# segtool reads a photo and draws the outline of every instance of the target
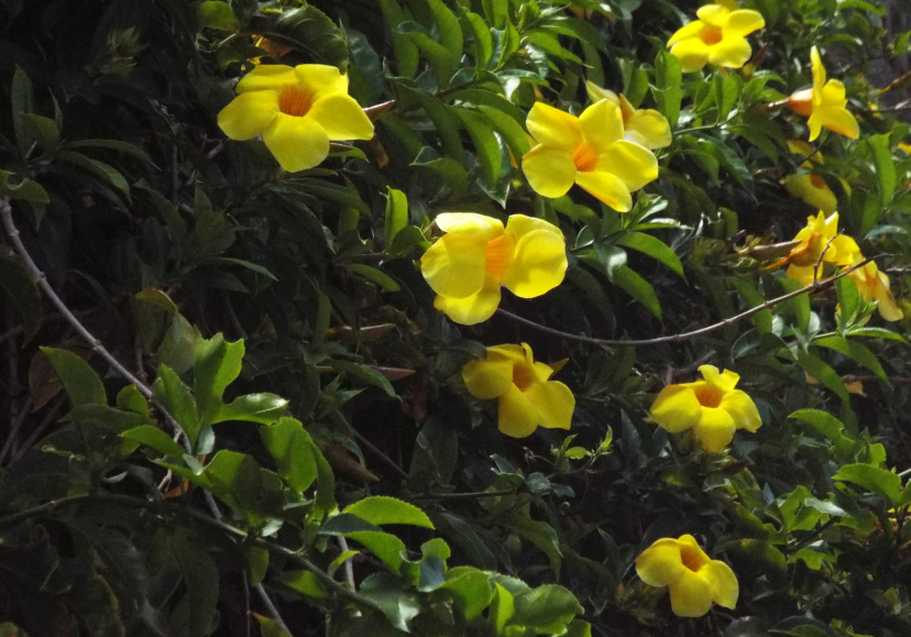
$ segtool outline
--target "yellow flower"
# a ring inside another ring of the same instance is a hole
[[[505,435],[516,438],[523,438],[531,435],[537,427],[569,429],[576,400],[570,389],[563,382],[549,380],[555,370],[544,363],[534,361],[532,349],[527,343],[520,345],[507,344],[487,347],[485,359],[471,361],[463,367],[462,376],[469,392],[475,397],[482,400],[498,399],[498,428]]]
[[[837,207],[837,198],[820,174],[812,172],[815,165],[821,165],[824,160],[822,154],[807,143],[800,140],[788,140],[788,147],[791,152],[801,156],[807,158],[800,166],[808,172],[788,176],[782,181],[786,191],[793,197],[801,200],[816,209],[828,213],[834,212]]]
[[[718,66],[730,68],[740,68],[752,57],[752,49],[745,36],[765,27],[765,21],[761,14],[753,10],[734,10],[721,4],[708,4],[699,8],[697,12],[698,19],[683,26],[672,35],[667,44],[672,55],[679,59],[683,72],[693,72],[701,69],[708,63]]]
[[[702,549],[692,535],[685,534],[677,538],[662,538],[656,541],[636,558],[635,566],[638,575],[642,581],[651,586],[669,588],[672,612],[681,617],[700,617],[706,614],[714,603],[729,609],[735,608],[739,595],[739,585],[736,575],[726,563],[719,560],[712,560]]]
[[[672,140],[669,122],[661,113],[653,109],[635,109],[624,95],[605,89],[590,81],[586,81],[586,90],[590,101],[594,103],[603,99],[607,99],[620,107],[624,129],[624,138],[637,143],[649,149],[657,149],[669,146]]]
[[[434,307],[459,324],[471,325],[486,321],[497,309],[501,296],[500,286],[504,286],[521,298],[532,298],[542,295],[561,284],[567,268],[565,241],[561,229],[546,221],[520,214],[510,215],[505,228],[500,220],[475,213],[442,213],[435,218],[435,223],[445,234],[432,245],[421,258],[422,275],[436,294]]]
[[[795,235],[794,240],[800,241],[784,260],[790,264],[786,275],[804,285],[809,285],[814,280],[814,267],[818,267],[815,274],[817,280],[822,276],[825,263],[840,266],[851,265],[862,258],[860,249],[854,239],[847,235],[838,233],[839,214],[835,211],[827,217],[821,210],[817,215],[808,217],[806,226]]]
[[[623,138],[624,130],[622,113],[619,105],[604,98],[588,107],[577,117],[541,102],[536,102],[527,116],[527,128],[538,144],[523,156],[522,166],[531,188],[544,197],[555,198],[565,195],[575,183],[608,206],[620,212],[627,212],[632,206],[632,193],[658,177],[658,163],[653,153],[641,145]]]
[[[882,318],[887,321],[900,321],[904,316],[902,309],[898,306],[890,289],[890,281],[888,276],[879,270],[875,262],[871,261],[861,268],[855,270],[849,275],[854,282],[861,296],[867,301],[877,301],[878,310]]]
[[[845,87],[841,81],[832,79],[827,81],[827,74],[818,50],[814,45],[811,51],[811,65],[813,80],[812,87],[794,92],[788,99],[788,106],[798,114],[808,117],[809,141],[813,141],[818,138],[823,127],[851,139],[857,139],[859,135],[859,126],[857,120],[846,108],[847,101]]]
[[[690,430],[706,452],[717,453],[730,444],[737,429],[745,429],[754,433],[761,425],[761,418],[754,402],[744,391],[735,388],[741,376],[727,369],[720,373],[717,367],[710,365],[703,365],[698,368],[704,380],[687,383],[667,385],[656,397],[650,409],[651,418],[667,432],[676,433]]]
[[[328,155],[330,141],[372,139],[373,125],[357,102],[348,95],[348,78],[334,66],[307,64],[295,66],[262,64],[257,66],[239,81],[236,87],[238,94],[218,115],[218,124],[228,137],[235,140],[248,140],[261,135],[266,145],[284,170],[294,172],[309,169],[321,163]]]

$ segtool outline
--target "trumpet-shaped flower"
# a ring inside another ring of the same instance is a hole
[[[599,200],[619,212],[628,212],[632,206],[632,192],[640,189],[658,177],[658,163],[653,153],[640,144],[624,139],[623,118],[619,104],[603,99],[591,105],[578,117],[540,102],[535,103],[527,118],[527,128],[537,143],[523,158],[522,166],[531,188],[544,197],[555,198],[565,195],[575,183]]]
[[[845,87],[841,81],[833,79],[827,80],[827,74],[818,50],[814,45],[811,51],[811,67],[813,82],[812,87],[794,92],[788,99],[788,106],[797,113],[808,118],[809,138],[811,142],[818,138],[823,127],[851,139],[859,138],[859,126],[857,120],[846,108],[847,101]]]
[[[291,172],[309,169],[321,163],[328,156],[330,141],[372,139],[374,132],[373,125],[357,102],[348,95],[348,78],[335,67],[317,64],[305,64],[296,66],[260,64],[239,81],[236,87],[238,95],[218,114],[218,124],[228,137],[235,140],[248,140],[261,135],[265,144],[284,170]]]
[[[854,239],[838,232],[839,215],[837,211],[828,216],[821,210],[817,215],[808,217],[806,226],[795,235],[794,240],[801,242],[791,250],[785,261],[790,264],[786,275],[804,285],[808,285],[822,276],[825,263],[840,266],[851,265],[862,258],[860,249]]]
[[[500,220],[475,213],[442,213],[435,218],[435,223],[445,234],[429,247],[421,259],[422,275],[436,294],[434,307],[459,324],[472,325],[485,321],[497,310],[501,297],[501,285],[522,298],[533,298],[542,295],[561,284],[567,268],[565,241],[561,229],[546,221],[520,214],[510,215],[505,228]]]
[[[721,4],[708,4],[699,8],[697,12],[698,19],[687,24],[676,31],[667,42],[671,54],[678,59],[684,72],[700,71],[707,63],[728,68],[740,68],[752,57],[752,49],[745,36],[765,27],[765,21],[761,14],[753,10],[739,9],[733,10]]]
[[[624,129],[624,139],[635,142],[649,149],[658,149],[670,146],[672,139],[670,125],[666,118],[659,112],[653,109],[635,109],[623,94],[617,94],[612,91],[605,89],[590,81],[586,81],[586,88],[589,99],[593,103],[606,98],[620,107]]]
[[[569,429],[576,400],[570,389],[562,382],[549,380],[555,370],[550,366],[534,360],[532,349],[527,343],[519,345],[507,344],[487,347],[485,359],[471,361],[463,367],[462,376],[469,392],[475,397],[482,400],[498,399],[498,428],[505,435],[516,438],[523,438],[531,435],[537,427]]]
[[[651,586],[669,588],[672,613],[682,617],[700,617],[706,614],[714,603],[729,609],[735,608],[739,595],[739,583],[732,569],[724,562],[712,559],[706,554],[692,535],[685,534],[677,538],[660,538],[636,557],[635,565],[637,573],[641,580]]]
[[[677,433],[692,429],[693,435],[705,451],[717,453],[730,444],[737,429],[745,429],[754,433],[761,425],[761,418],[754,402],[744,391],[735,388],[741,376],[727,369],[720,373],[717,367],[710,365],[703,365],[698,368],[704,380],[687,383],[667,385],[656,397],[650,409],[651,418],[667,432]]]
[[[837,198],[821,175],[813,172],[814,167],[822,164],[824,160],[821,152],[815,150],[807,143],[800,140],[788,140],[788,147],[791,152],[807,159],[800,165],[806,172],[790,175],[783,180],[783,184],[787,192],[793,197],[801,200],[816,209],[828,213],[834,212],[837,207]]]
[[[878,310],[882,318],[887,321],[900,321],[904,316],[902,309],[898,306],[890,289],[890,281],[888,275],[880,271],[875,262],[871,261],[862,267],[854,271],[849,275],[854,282],[861,296],[867,301],[876,301]]]

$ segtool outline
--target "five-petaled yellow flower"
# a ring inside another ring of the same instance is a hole
[[[499,219],[474,213],[442,213],[435,218],[435,223],[444,233],[421,257],[421,270],[425,279],[437,295],[433,306],[458,324],[471,325],[485,321],[493,315],[500,302],[502,285],[521,298],[538,297],[558,286],[563,280],[567,266],[565,240],[561,230],[547,221],[520,214],[510,215],[505,227]]]
[[[798,114],[808,117],[809,141],[813,141],[819,137],[822,128],[826,128],[836,133],[852,139],[859,138],[859,126],[857,120],[846,108],[847,101],[845,87],[841,81],[833,79],[827,80],[827,74],[818,50],[814,45],[811,51],[811,66],[813,81],[812,87],[794,92],[788,99],[788,106]]]
[[[262,64],[257,66],[239,81],[236,87],[238,95],[218,114],[218,124],[228,137],[235,140],[248,140],[261,135],[266,145],[283,169],[290,172],[300,171],[315,167],[327,157],[331,141],[372,139],[374,132],[373,125],[357,102],[348,95],[348,78],[335,67],[317,64],[304,64],[296,66]]]
[[[882,318],[887,321],[900,321],[904,316],[902,309],[898,306],[890,289],[890,281],[888,275],[880,271],[875,262],[871,261],[860,268],[851,272],[850,276],[854,282],[861,296],[867,301],[877,301],[877,308]]]
[[[755,404],[748,394],[735,388],[741,376],[727,369],[721,372],[714,365],[703,365],[698,368],[704,380],[687,383],[667,385],[656,397],[650,409],[651,418],[661,427],[671,433],[677,433],[692,429],[694,437],[706,452],[717,453],[730,444],[737,429],[745,429],[754,433],[761,425],[761,417]]]
[[[782,182],[786,190],[791,196],[803,201],[815,209],[820,210],[828,214],[834,212],[837,207],[837,198],[822,176],[812,171],[815,167],[823,164],[824,160],[821,152],[817,151],[809,144],[801,140],[788,140],[788,147],[791,152],[807,159],[800,165],[806,172],[787,176]]]
[[[624,138],[637,143],[649,149],[659,149],[669,146],[672,140],[671,129],[668,121],[661,113],[653,109],[635,109],[623,94],[617,94],[612,91],[605,89],[590,81],[586,81],[586,88],[589,99],[593,103],[606,98],[620,107],[624,128]]]
[[[854,239],[838,232],[839,216],[837,211],[828,216],[820,210],[817,215],[808,217],[806,226],[795,235],[794,240],[801,242],[792,249],[784,261],[790,264],[786,275],[804,285],[808,285],[822,276],[825,263],[837,266],[849,266],[862,258],[861,251]]]
[[[523,158],[522,167],[531,187],[544,197],[555,198],[565,195],[575,183],[599,200],[619,212],[628,212],[632,206],[632,192],[640,189],[658,177],[658,163],[653,153],[640,144],[624,139],[623,117],[619,105],[604,98],[588,107],[577,117],[541,102],[536,102],[527,116],[527,128],[537,143]]]
[[[516,438],[523,438],[531,435],[537,427],[569,429],[576,400],[570,389],[562,382],[549,380],[555,370],[550,366],[534,360],[532,349],[526,342],[520,345],[508,344],[487,347],[485,359],[471,361],[463,367],[462,376],[469,392],[480,400],[498,399],[498,428],[505,435]]]
[[[708,4],[699,8],[697,12],[698,19],[683,26],[672,35],[667,44],[672,55],[678,59],[684,72],[700,71],[707,63],[728,68],[740,68],[752,57],[752,50],[746,36],[765,27],[764,16],[753,10],[739,9],[733,10],[721,4]]]
[[[739,595],[739,583],[732,569],[724,562],[712,559],[706,554],[692,535],[685,534],[677,538],[662,538],[656,541],[636,558],[635,566],[638,575],[642,581],[651,586],[669,588],[672,613],[682,617],[700,617],[706,614],[714,603],[729,609],[735,608]]]

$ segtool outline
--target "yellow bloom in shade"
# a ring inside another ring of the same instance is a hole
[[[834,212],[837,207],[837,198],[824,179],[818,174],[812,172],[814,166],[822,164],[824,160],[822,154],[807,143],[800,140],[788,140],[788,149],[793,153],[808,158],[800,166],[808,172],[788,176],[782,181],[787,192],[793,197],[803,201],[815,209],[828,213]]]
[[[422,275],[436,294],[434,307],[457,323],[471,325],[486,321],[497,310],[501,297],[501,285],[522,298],[533,298],[542,295],[561,284],[567,268],[565,241],[561,229],[546,221],[520,214],[510,215],[505,227],[499,219],[474,213],[442,213],[435,218],[435,223],[445,234],[429,247],[421,259]]]
[[[797,113],[808,118],[809,138],[811,142],[818,138],[823,127],[851,139],[859,139],[859,126],[857,120],[846,108],[847,101],[845,87],[841,81],[833,79],[827,80],[827,74],[818,50],[814,45],[811,51],[811,66],[813,81],[812,87],[794,92],[788,99],[788,106]]]
[[[651,586],[669,588],[671,607],[674,614],[681,617],[700,617],[706,614],[714,603],[729,609],[734,609],[739,598],[739,583],[732,569],[724,562],[712,559],[706,554],[692,535],[685,534],[677,538],[662,538],[656,541],[636,558],[635,566],[638,575],[642,581]]]
[[[900,321],[904,316],[902,309],[898,306],[890,289],[890,281],[888,276],[879,270],[875,262],[871,261],[861,268],[853,271],[850,275],[863,299],[867,301],[877,301],[877,308],[882,318],[887,321]]]
[[[463,367],[462,376],[469,392],[475,397],[482,400],[498,399],[498,428],[505,435],[516,438],[523,438],[531,435],[538,426],[548,428],[569,429],[575,405],[575,398],[570,389],[562,382],[549,380],[555,370],[550,366],[534,360],[532,349],[527,343],[521,345],[507,344],[487,347],[485,359],[471,361]]]
[[[675,433],[692,430],[694,437],[706,452],[717,453],[730,444],[737,429],[745,429],[754,433],[761,425],[761,418],[754,402],[744,391],[735,388],[741,376],[727,369],[720,373],[717,367],[710,365],[703,365],[698,368],[704,380],[687,383],[667,385],[656,397],[650,409],[650,415],[657,424],[668,432]]]
[[[670,125],[666,118],[659,112],[653,109],[635,109],[624,95],[605,89],[590,81],[586,81],[586,88],[589,99],[593,103],[606,98],[620,107],[624,129],[624,139],[635,142],[649,149],[657,149],[669,146],[672,140]]]
[[[839,215],[836,211],[827,216],[821,210],[817,215],[808,217],[806,226],[795,235],[794,240],[801,242],[791,250],[785,261],[790,264],[786,275],[804,285],[809,285],[813,280],[821,278],[825,264],[840,266],[852,265],[862,258],[860,249],[854,239],[838,232]]]
[[[765,27],[764,17],[755,10],[738,9],[734,10],[721,4],[708,4],[699,8],[697,12],[698,19],[683,26],[672,35],[667,44],[672,55],[678,59],[684,72],[700,71],[707,63],[728,68],[741,68],[752,57],[752,49],[745,36]]]
[[[348,95],[348,78],[335,67],[317,64],[306,64],[295,66],[262,64],[257,66],[239,81],[236,87],[238,95],[218,114],[218,124],[228,137],[235,140],[248,140],[261,135],[266,145],[283,169],[290,172],[305,170],[317,166],[328,156],[330,141],[372,139],[374,132],[373,125],[357,102]]]
[[[653,153],[640,144],[624,139],[623,118],[619,104],[603,99],[588,107],[577,117],[541,102],[536,102],[527,116],[527,127],[537,144],[523,156],[522,167],[531,188],[544,197],[555,198],[565,195],[575,183],[596,198],[619,212],[628,212],[632,206],[632,192],[640,189],[658,177],[658,163]]]

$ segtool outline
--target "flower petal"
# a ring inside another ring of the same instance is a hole
[[[823,122],[821,112],[817,109],[810,114],[807,122],[809,130],[809,134],[808,141],[812,142],[816,140],[821,133]]]
[[[698,371],[706,381],[723,392],[727,392],[733,390],[739,381],[740,377],[736,372],[730,370],[726,370],[719,372],[718,368],[713,365],[706,364],[698,366]]]
[[[724,26],[724,30],[725,34],[729,33],[741,36],[746,36],[765,27],[766,23],[761,13],[753,10],[740,9],[730,13]]]
[[[698,20],[694,20],[684,25],[674,32],[668,40],[667,45],[668,47],[672,47],[679,42],[685,40],[697,37],[704,27],[704,23]]]
[[[710,47],[709,58],[709,62],[715,65],[727,68],[741,68],[752,56],[752,50],[750,44],[744,37],[736,35],[728,35],[726,32],[723,39],[716,44]]]
[[[669,585],[679,579],[686,569],[682,562],[678,540],[671,538],[663,538],[658,540],[640,554],[635,561],[636,572],[640,579],[648,585],[657,587]]]
[[[329,147],[329,139],[322,127],[310,118],[290,116],[282,113],[277,113],[269,127],[263,133],[263,141],[285,171],[294,172],[312,168],[320,164],[328,155]]]
[[[530,348],[525,344],[504,344],[500,345],[487,347],[488,358],[496,360],[504,360],[509,361],[513,364],[524,364],[528,363]]]
[[[839,234],[831,240],[829,249],[824,258],[826,262],[830,262],[840,266],[851,265],[862,259],[862,253],[856,241],[850,236],[843,234]]]
[[[730,444],[734,436],[736,428],[733,418],[727,411],[720,407],[710,407],[702,406],[699,422],[692,428],[695,439],[699,441],[704,451],[712,453],[718,453]]]
[[[598,153],[604,152],[613,143],[622,138],[624,129],[622,113],[618,102],[614,102],[608,99],[602,99],[586,108],[579,117],[579,122],[585,141],[593,145]]]
[[[678,433],[689,429],[698,423],[701,415],[701,406],[693,390],[689,386],[678,384],[672,384],[663,388],[653,402],[650,408],[651,418],[661,427],[671,433]]]
[[[590,172],[577,172],[575,180],[576,184],[600,201],[619,212],[628,212],[632,206],[632,197],[629,189],[619,177],[609,172],[595,170]]]
[[[670,50],[671,54],[679,60],[683,72],[693,72],[702,69],[708,61],[710,53],[709,47],[699,37],[695,37],[681,40],[675,43]]]
[[[429,286],[438,294],[451,297],[462,298],[476,294],[483,286],[487,275],[485,269],[485,254],[487,241],[482,237],[469,232],[456,232],[446,234],[431,245],[421,258],[421,271]]]
[[[615,175],[621,179],[630,191],[637,191],[658,177],[658,163],[655,154],[642,145],[624,139],[611,144],[608,150],[599,157],[596,172],[604,171]]]
[[[251,139],[262,133],[269,125],[275,117],[279,110],[277,93],[265,90],[239,94],[219,112],[217,121],[220,128],[230,139],[242,141]]]
[[[682,617],[700,617],[706,614],[711,608],[713,595],[713,587],[703,575],[686,569],[681,576],[669,586],[672,612],[676,615]]]
[[[719,4],[707,4],[700,7],[697,11],[697,17],[704,23],[716,27],[721,28],[725,26],[731,13],[727,8]]]
[[[666,118],[659,111],[652,109],[644,109],[635,111],[626,123],[625,138],[638,143],[649,149],[657,149],[669,146],[672,142],[671,128]]]
[[[747,393],[741,390],[735,389],[725,394],[721,401],[719,407],[727,412],[731,417],[737,429],[745,429],[751,432],[757,431],[762,424],[761,418],[755,403]]]
[[[839,80],[832,79],[827,81],[822,90],[822,103],[825,105],[844,106],[846,102],[846,90],[844,84]]]
[[[539,144],[526,153],[522,160],[522,169],[531,188],[540,195],[550,198],[556,198],[565,195],[572,186],[576,173],[576,168],[573,162],[571,153],[565,149],[551,147]]]
[[[537,429],[538,413],[526,395],[512,383],[506,393],[500,397],[498,408],[498,428],[505,435],[516,438],[522,438],[530,436]]]
[[[299,83],[318,98],[336,94],[348,94],[348,76],[341,73],[337,67],[329,65],[317,64],[302,64],[294,67],[295,74]]]
[[[460,298],[437,295],[434,301],[434,307],[455,322],[464,325],[474,325],[488,320],[495,312],[501,300],[500,284],[489,276],[485,281],[481,290],[470,296]]]
[[[484,359],[485,360],[472,360],[462,368],[462,377],[469,392],[473,396],[481,400],[487,400],[499,397],[505,393],[512,384],[513,366],[509,361]]]
[[[846,108],[823,105],[815,109],[811,118],[811,123],[813,118],[818,116],[822,126],[836,133],[844,136],[850,139],[859,139],[859,126],[855,117]]]
[[[878,304],[878,310],[882,318],[887,321],[896,321],[901,320],[904,316],[903,310],[898,306],[893,295],[890,290],[890,283],[889,278],[884,272],[877,272],[877,279],[879,283],[875,290],[875,298]]]
[[[811,49],[811,69],[813,80],[813,94],[814,100],[821,99],[822,91],[827,79],[827,74],[817,47],[814,45]]]
[[[710,582],[712,590],[712,598],[715,603],[726,608],[731,609],[735,609],[739,596],[739,583],[736,576],[730,566],[724,562],[719,560],[711,560],[703,569],[704,574],[706,579]]]
[[[619,96],[614,92],[608,89],[606,89],[591,81],[592,80],[587,80],[585,84],[587,96],[591,103],[595,103],[603,99],[607,99],[615,103],[619,103]]]
[[[834,193],[821,177],[811,174],[796,174],[785,177],[783,184],[786,190],[791,196],[801,200],[813,208],[829,213],[837,208],[837,199]]]
[[[471,232],[483,237],[485,241],[489,240],[502,233],[504,228],[503,223],[497,218],[475,213],[467,213],[452,212],[438,214],[434,219],[434,223],[444,232]]]
[[[575,398],[571,390],[564,383],[557,381],[549,381],[545,382],[535,382],[524,391],[525,395],[530,402],[538,411],[538,424],[545,428],[570,429],[575,403]]]
[[[556,287],[563,281],[568,264],[566,254],[565,240],[561,231],[548,222],[523,215],[511,215],[507,224],[506,232],[513,236],[516,244],[512,262],[504,275],[501,283],[520,298],[533,298],[544,294]]]
[[[582,142],[582,135],[578,120],[575,116],[542,102],[535,102],[526,119],[526,126],[529,132],[538,143],[555,148],[561,148],[570,152]]]
[[[237,82],[236,90],[239,94],[250,91],[277,90],[286,86],[296,85],[298,81],[293,68],[287,65],[273,64],[266,64],[257,66]]]
[[[334,141],[345,140],[370,140],[374,134],[373,124],[356,101],[346,94],[333,94],[316,99],[308,114],[323,127],[330,139]]]
[[[795,280],[803,286],[806,286],[812,283],[814,266],[813,265],[805,266],[799,266],[791,264],[786,271],[786,275],[793,280]]]

